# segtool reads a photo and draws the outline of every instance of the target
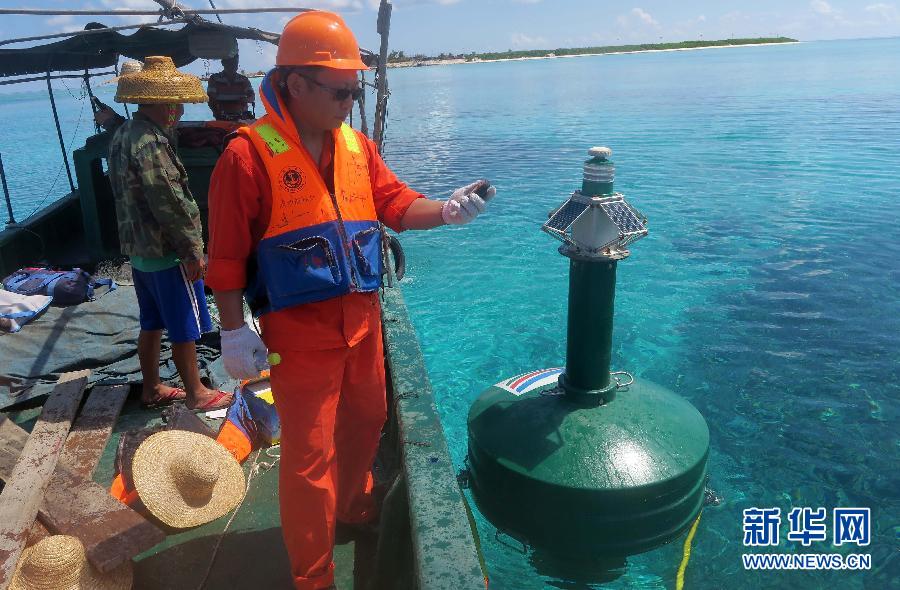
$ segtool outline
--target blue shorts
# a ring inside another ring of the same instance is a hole
[[[170,343],[180,343],[198,340],[202,333],[213,331],[212,324],[205,300],[203,281],[199,280],[190,284],[180,264],[172,268],[153,272],[145,272],[132,268],[132,274],[140,312],[140,328],[147,331],[167,330]]]

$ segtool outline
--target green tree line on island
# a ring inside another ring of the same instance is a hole
[[[664,43],[652,43],[593,47],[528,50],[480,53],[473,52],[456,54],[450,53],[442,53],[436,56],[427,56],[423,54],[406,55],[402,50],[390,51],[387,62],[394,63],[454,60],[476,61],[474,60],[488,61],[492,60],[537,57],[550,57],[603,54],[611,53],[655,50],[688,49],[706,47],[758,44],[789,43],[798,40],[786,37],[764,37],[760,38],[745,38],[714,40],[700,40]]]

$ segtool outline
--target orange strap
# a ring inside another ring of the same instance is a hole
[[[252,451],[252,443],[243,432],[227,419],[223,425],[216,439],[216,440],[232,454],[239,463],[243,463]]]
[[[127,505],[131,506],[140,498],[136,490],[127,490],[123,478],[121,474],[117,474],[112,483],[110,489],[110,493],[114,498]]]

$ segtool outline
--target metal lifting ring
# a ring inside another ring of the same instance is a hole
[[[629,386],[634,383],[635,379],[629,372],[625,371],[618,371],[614,372],[611,372],[610,375],[614,380],[616,384],[617,389],[627,388]],[[623,384],[617,376],[620,375],[625,375],[630,379]]]

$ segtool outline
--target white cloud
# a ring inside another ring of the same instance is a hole
[[[824,0],[811,0],[810,6],[813,10],[819,14],[827,16],[833,15],[835,13],[834,10],[828,2]]]
[[[627,29],[638,27],[651,27],[655,29],[660,29],[660,24],[653,17],[650,13],[639,7],[635,7],[630,11],[617,17],[617,23],[620,28]]]
[[[833,28],[838,25],[843,26],[855,26],[856,24],[845,18],[843,11],[833,7],[825,0],[811,0],[810,6],[822,21],[824,21],[829,28]]]
[[[365,2],[361,0],[315,0],[302,3],[303,8],[311,8],[345,12],[362,10],[365,6]],[[215,4],[220,8],[258,8],[261,4],[259,0],[220,0]],[[269,0],[263,3],[266,7],[285,7],[289,8],[298,6],[297,2],[293,0]],[[133,1],[142,1],[140,0],[130,0]]]
[[[73,15],[56,15],[48,18],[45,24],[49,27],[57,30],[61,32],[71,30],[74,19]]]
[[[647,12],[641,8],[637,7],[632,9],[631,14],[639,19],[646,24],[656,27],[660,24]]]
[[[829,3],[824,0],[813,0],[809,4],[810,8],[822,15],[827,16],[834,14],[834,10]]]
[[[886,22],[900,22],[900,11],[898,11],[897,7],[891,4],[881,3],[878,3],[866,6],[865,10],[868,12],[873,13],[881,17]]]
[[[512,33],[510,36],[510,41],[513,47],[517,49],[532,49],[543,48],[547,46],[548,42],[546,38],[539,36],[530,36],[524,33]]]
[[[392,3],[395,8],[407,6],[416,5],[426,5],[430,4],[445,5],[452,5],[457,4],[462,0],[394,0]],[[368,3],[371,8],[377,10],[380,4],[380,0],[368,0]]]
[[[152,11],[158,9],[160,5],[151,4],[143,0],[101,0],[102,7],[111,10],[143,10]],[[119,16],[111,17],[123,22],[121,24],[131,24],[154,23],[158,20],[158,16],[129,16]],[[125,34],[129,34],[126,30]]]

